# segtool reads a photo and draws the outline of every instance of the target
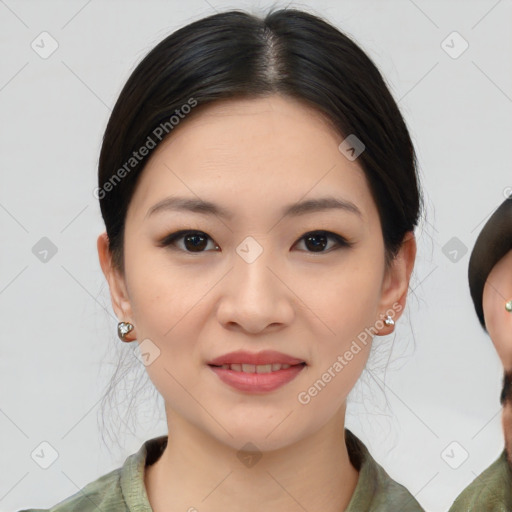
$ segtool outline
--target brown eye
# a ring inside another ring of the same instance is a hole
[[[183,250],[186,252],[196,253],[205,252],[204,249],[208,246],[208,240],[212,239],[206,234],[204,232],[187,230],[189,231],[181,231],[168,235],[161,243],[162,246],[175,246],[177,241],[183,240],[183,245],[184,249],[179,247],[171,247],[174,248]],[[216,244],[213,247],[218,248]]]
[[[220,250],[219,246],[204,232],[192,230],[182,230],[171,234],[164,238],[160,244],[163,247],[167,247],[189,253],[198,253],[207,252],[208,241],[212,241],[213,249]],[[304,241],[306,248],[306,252],[317,253],[329,252],[341,247],[349,247],[353,245],[341,236],[331,232],[325,231],[313,231],[307,233],[300,238],[298,242]],[[329,245],[329,241],[334,241],[334,246],[332,245],[326,250]],[[181,246],[176,243],[182,241]]]
[[[304,243],[309,252],[314,252],[318,253],[325,252],[330,252],[329,250],[325,251],[326,246],[328,246],[328,240],[334,240],[335,244],[334,248],[342,246],[350,246],[346,239],[334,233],[326,231],[314,231],[304,234],[299,241],[304,241]]]

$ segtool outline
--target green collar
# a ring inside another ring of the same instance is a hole
[[[379,512],[400,510],[404,512],[412,512],[423,511],[423,509],[411,494],[403,486],[392,480],[383,468],[372,457],[363,443],[349,430],[345,428],[345,438],[351,463],[359,471],[359,478],[353,495],[348,507],[345,512]],[[129,456],[121,468],[120,479],[121,490],[129,512],[150,512],[151,508],[146,492],[144,481],[145,466],[152,464],[160,457],[167,444],[168,436],[164,435],[145,441],[138,452]]]

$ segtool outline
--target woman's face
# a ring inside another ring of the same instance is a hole
[[[384,245],[378,213],[358,160],[351,161],[337,148],[343,140],[316,111],[296,101],[275,95],[264,99],[231,100],[213,104],[177,126],[170,137],[157,148],[143,171],[128,210],[125,228],[125,273],[123,277],[106,266],[105,234],[98,242],[103,271],[108,275],[114,308],[119,319],[134,323],[137,340],[146,356],[148,374],[165,401],[168,417],[199,429],[236,450],[249,439],[261,449],[274,449],[291,444],[318,430],[343,409],[348,394],[364,368],[370,349],[372,333],[387,334],[393,329],[381,325],[386,312],[397,320],[404,303],[415,254],[415,241],[412,235],[387,273],[384,264]],[[239,350],[255,353],[271,349],[305,362],[290,381],[270,391],[239,389],[224,382],[209,364],[214,358]],[[162,200],[179,198],[212,203],[227,216],[212,213],[206,208],[193,211],[162,206]],[[327,197],[338,200],[343,207],[322,209],[298,208],[298,204]],[[181,230],[196,230],[196,236],[181,236],[170,242],[169,235]],[[292,206],[296,212],[282,213]]]
[[[512,314],[505,309],[505,303],[512,299],[512,249],[494,266],[488,277],[484,286],[482,302],[486,327],[506,371],[512,371]]]

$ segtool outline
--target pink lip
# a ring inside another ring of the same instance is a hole
[[[238,390],[255,393],[260,392],[267,392],[272,391],[284,385],[296,377],[306,365],[304,364],[296,364],[295,366],[268,373],[260,373],[262,374],[239,372],[210,365],[210,367],[218,376],[223,382]],[[281,363],[285,365],[290,363]]]
[[[252,353],[245,351],[237,351],[222,355],[208,362],[209,365],[220,366],[226,364],[242,364],[263,365],[275,363],[278,364],[283,364],[296,365],[305,361],[273,350],[266,350],[256,353]]]

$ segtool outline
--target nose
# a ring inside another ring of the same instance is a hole
[[[224,286],[217,312],[218,321],[225,327],[231,329],[239,329],[251,334],[257,334],[269,329],[274,330],[290,325],[294,316],[294,294],[290,289],[284,275],[279,270],[275,260],[268,251],[264,250],[254,261],[246,260],[238,255],[233,259],[234,264],[232,269],[224,280]]]

